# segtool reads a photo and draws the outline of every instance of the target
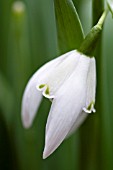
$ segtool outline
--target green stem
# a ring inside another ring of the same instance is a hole
[[[102,28],[105,20],[109,11],[109,9],[107,7],[106,9],[102,14],[97,24],[99,26]]]
[[[100,18],[98,22],[91,30],[85,38],[81,45],[79,49],[79,51],[87,55],[92,56],[98,40],[100,36],[100,34],[102,30],[103,25],[109,10],[108,11],[108,7],[103,13]]]

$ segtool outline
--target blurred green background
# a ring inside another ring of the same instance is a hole
[[[32,127],[27,130],[22,127],[21,116],[21,101],[23,92],[27,82],[34,72],[43,64],[59,55],[54,5],[54,0],[23,0],[23,5],[18,9],[14,0],[0,0],[0,170],[15,170],[56,170],[113,170],[113,89],[113,21],[111,15],[109,14],[105,23],[101,41],[95,53],[97,60],[97,72],[98,79],[97,96],[96,113],[90,115],[81,127],[69,139],[65,140],[61,146],[48,158],[45,160],[42,159],[42,154],[44,146],[45,125],[50,106],[50,102],[44,98],[42,102],[35,120]],[[94,21],[92,18],[97,12],[98,9],[92,10],[92,0],[73,0],[74,3],[82,23],[85,35],[90,31],[91,26]]]

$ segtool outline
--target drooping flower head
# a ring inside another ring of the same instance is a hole
[[[32,76],[27,85],[23,96],[22,107],[22,117],[23,125],[27,128],[31,126],[43,96],[44,96],[52,101],[51,107],[46,126],[45,146],[43,156],[45,158],[55,151],[56,148],[61,144],[63,140],[77,129],[86,117],[87,117],[88,113],[95,112],[94,106],[95,102],[95,98],[96,78],[95,58],[90,58],[86,55],[82,54],[76,50],[67,53],[49,62],[43,66]]]

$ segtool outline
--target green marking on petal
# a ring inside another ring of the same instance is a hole
[[[50,94],[49,86],[48,85],[45,91],[45,94],[48,95]]]
[[[45,84],[41,84],[39,87],[40,89],[45,87]]]
[[[46,84],[41,84],[41,86],[40,84],[38,88],[41,89],[45,87],[47,88],[45,89],[44,92],[46,95],[50,95],[50,89],[48,85]]]
[[[90,110],[92,109],[92,105],[94,105],[94,101],[92,101],[87,108],[87,110],[91,111]]]

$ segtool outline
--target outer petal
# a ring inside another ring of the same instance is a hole
[[[71,52],[67,54],[68,53],[64,54],[68,56],[64,59],[61,63],[59,63],[57,67],[54,67],[54,69],[52,69],[51,73],[46,75],[47,74],[43,74],[43,76],[41,77],[39,77],[37,86],[38,90],[42,90],[43,91],[43,95],[46,97],[50,98],[54,98],[56,92],[61,86],[65,81],[65,80],[69,78],[69,77],[75,69],[79,61],[81,55],[78,51],[75,50],[71,51]],[[46,91],[47,87],[49,91],[49,95],[46,94]],[[42,85],[42,88],[40,88],[40,85]]]
[[[71,128],[66,137],[67,137],[67,138],[75,132],[80,126],[84,121],[88,115],[88,114],[83,111],[78,115],[78,116],[74,124]]]
[[[22,119],[23,125],[25,128],[29,128],[32,124],[33,121],[36,114],[36,112],[40,104],[42,97],[42,96],[41,92],[37,92],[36,85],[35,83],[31,81],[26,88],[23,96],[22,105]]]
[[[40,78],[41,78],[46,75],[47,76],[51,73],[54,68],[58,66],[59,63],[63,61],[68,54],[68,53],[64,55],[62,55],[62,56],[55,59],[49,62],[43,66],[32,76],[27,85],[25,89],[22,101],[22,120],[24,127],[29,128],[32,124],[33,121],[36,114],[36,112],[40,104],[42,97],[42,96],[41,92],[37,91],[36,86]],[[70,51],[69,53],[71,53]]]
[[[43,155],[43,158],[45,158],[49,156],[61,143],[67,135],[76,120],[78,116],[82,111],[82,107],[83,108],[85,104],[86,92],[87,75],[90,61],[91,60],[87,57],[81,56],[78,66],[77,66],[75,71],[69,78],[65,83],[65,85],[60,88],[56,95],[56,97],[53,101],[52,105],[48,119],[46,127],[46,132],[45,147]]]
[[[94,106],[95,102],[96,87],[96,69],[95,58],[92,58],[90,64],[89,72],[88,72],[87,87],[87,94],[86,101],[86,105],[84,109],[84,111],[88,112],[86,113],[91,113],[92,111],[95,112]],[[90,106],[89,111],[87,108]]]
[[[95,103],[95,99],[96,83],[96,69],[95,58],[92,58],[90,61],[90,65],[88,73],[87,86],[87,90],[86,105],[86,109],[90,104],[92,101]],[[75,130],[76,132],[76,130],[82,123],[86,118],[88,114],[87,113],[91,113],[91,111],[95,111],[93,107],[92,109],[94,110],[91,110],[87,111],[87,109],[84,110],[86,110],[86,114],[84,111],[82,112],[81,113],[78,117],[73,126],[69,132],[67,136],[68,138]]]

